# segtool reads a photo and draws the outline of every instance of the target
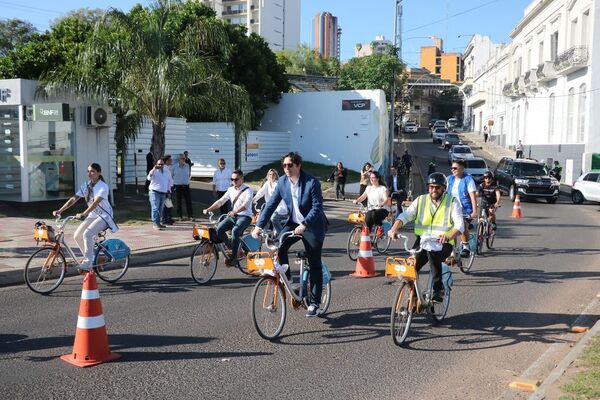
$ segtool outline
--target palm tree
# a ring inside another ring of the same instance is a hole
[[[65,94],[115,105],[122,110],[130,110],[149,119],[153,127],[152,146],[155,159],[164,156],[166,119],[170,116],[184,116],[194,109],[204,109],[206,114],[235,124],[237,135],[250,129],[252,108],[247,92],[242,88],[232,84],[223,78],[214,54],[227,54],[229,45],[227,34],[222,22],[208,17],[189,18],[185,11],[192,7],[188,3],[175,0],[157,0],[147,9],[137,5],[127,14],[115,9],[109,9],[97,24],[89,41],[74,67],[55,72],[42,80],[42,86],[47,95]]]

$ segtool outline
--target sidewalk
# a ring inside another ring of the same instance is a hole
[[[130,266],[154,263],[189,256],[197,243],[192,237],[192,230],[193,222],[177,222],[163,231],[154,231],[150,224],[141,225],[121,225],[119,230],[116,234],[108,233],[106,238],[118,238],[126,242],[131,249]],[[33,239],[33,228],[38,219],[11,217],[5,217],[0,220],[3,227],[0,236],[0,286],[24,283],[23,278],[23,270],[30,255],[39,247]],[[76,254],[80,254],[72,236],[76,228],[75,223],[67,225],[66,236],[66,241]],[[68,268],[66,273],[73,276],[77,273],[75,268]],[[46,220],[45,222],[52,225],[53,220]]]

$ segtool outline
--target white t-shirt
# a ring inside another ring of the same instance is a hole
[[[460,203],[459,187],[460,181],[461,183],[462,178],[455,178],[454,184],[451,191],[452,196],[456,198]],[[467,190],[469,193],[473,192],[477,192],[477,189],[475,183],[473,179],[470,179],[468,184],[467,185]]]
[[[252,204],[253,192],[251,188],[245,184],[242,184],[237,190],[234,186],[230,186],[222,197],[216,201],[217,206],[221,206],[228,201],[232,203],[236,200],[234,204],[232,204],[231,208],[232,210],[236,210],[244,205],[246,209],[237,214],[243,216],[252,217]]]
[[[266,181],[256,194],[253,200],[258,200],[264,196],[266,202],[268,203],[274,192],[277,186],[277,181],[273,183]],[[285,201],[281,200],[275,211],[278,215],[287,215],[288,211]]]
[[[216,186],[216,191],[224,192],[228,190],[231,185],[231,180],[232,170],[226,167],[222,171],[218,168],[214,171],[212,183]]]
[[[385,202],[384,201],[387,193],[387,188],[381,185],[379,186],[375,186],[371,185],[366,188],[365,191],[367,193],[368,205],[368,210],[384,208],[382,209],[391,210],[388,204],[381,205]]]
[[[304,221],[304,217],[299,209],[299,201],[300,191],[299,178],[295,185],[290,179],[290,187],[291,191],[292,199],[293,210],[291,210],[291,217],[293,222],[300,224]]]
[[[101,217],[108,225],[113,233],[117,232],[118,228],[115,223],[113,217],[113,210],[108,200],[109,194],[109,190],[108,185],[99,179],[92,188],[90,180],[80,186],[76,194],[76,196],[84,198],[88,206],[90,206],[98,196],[103,199],[102,200],[95,209],[90,212],[89,217]]]

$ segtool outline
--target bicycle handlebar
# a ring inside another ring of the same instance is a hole
[[[407,236],[400,234],[397,236],[402,239],[403,239],[404,243],[403,244],[405,250],[412,256],[413,256],[422,251],[422,247],[421,246],[417,249],[409,249],[408,246],[408,242],[409,238]]]

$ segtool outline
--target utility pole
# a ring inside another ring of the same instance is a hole
[[[384,161],[384,167],[386,168],[385,175],[389,174],[389,166],[393,164],[394,158],[394,142],[395,120],[395,105],[396,83],[396,70],[393,68],[392,75],[392,81],[390,99],[390,106],[391,110],[390,115],[389,151],[389,162],[387,166]],[[401,4],[402,0],[394,0],[395,2],[394,40],[394,50],[402,63],[402,55],[401,26],[402,8]]]

